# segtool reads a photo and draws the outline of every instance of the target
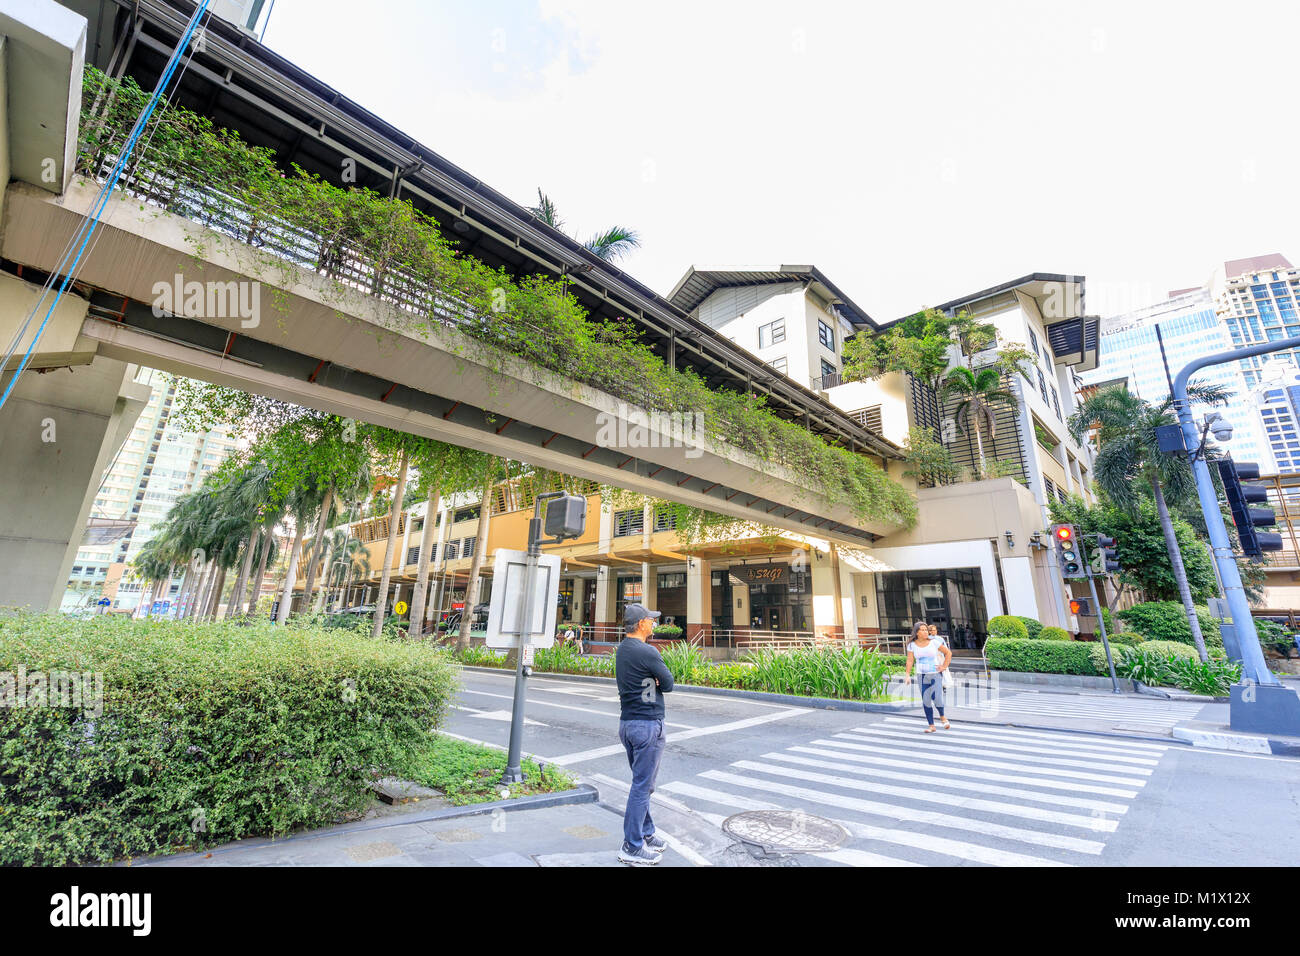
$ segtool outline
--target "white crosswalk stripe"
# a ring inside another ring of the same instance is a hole
[[[1018,715],[1073,720],[1093,720],[1157,730],[1168,730],[1181,721],[1195,717],[1205,705],[1197,702],[1153,700],[1139,700],[1130,698],[1047,693],[1028,691],[996,697],[964,709],[982,718],[997,716]]]
[[[718,826],[732,813],[768,809],[797,809],[836,821],[853,835],[850,844],[816,856],[833,865],[864,866],[951,865],[954,861],[1011,866],[1066,866],[1095,863],[1166,752],[1167,745],[1084,734],[954,724],[952,730],[924,736],[920,718],[890,716],[881,721],[702,772],[695,779],[663,782],[659,788]]]

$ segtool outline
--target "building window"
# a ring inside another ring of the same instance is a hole
[[[832,328],[824,322],[818,319],[818,331],[819,343],[834,353],[835,350],[835,341],[834,332]]]
[[[630,509],[614,513],[613,537],[629,536],[644,533],[644,513],[642,509]]]
[[[416,547],[408,548],[406,564],[411,565],[419,563],[420,549],[417,545]]]
[[[686,586],[686,576],[685,572],[669,573],[659,574],[657,585],[659,589],[679,588]]]
[[[1063,421],[1062,415],[1059,403],[1059,398],[1056,388],[1051,387],[1052,401],[1057,419]]]
[[[449,541],[446,546],[445,553],[445,560],[455,560],[458,555],[458,551],[459,541]]]
[[[676,528],[677,522],[677,513],[665,507],[656,508],[654,524],[654,531],[658,532],[672,530]]]
[[[461,542],[461,549],[460,553],[463,558],[471,557],[475,551],[477,540],[475,536],[465,537]]]
[[[787,357],[783,356],[778,358],[777,358],[768,363],[773,369],[783,375],[787,375]]]
[[[820,362],[821,376],[825,379],[835,375],[837,371],[835,365],[823,359]]]
[[[760,349],[784,342],[785,338],[785,332],[784,319],[782,318],[759,327],[759,345]]]

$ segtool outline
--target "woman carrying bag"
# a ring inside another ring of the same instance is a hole
[[[942,686],[945,691],[950,690],[953,686],[954,682],[950,668],[944,668],[942,671]],[[939,635],[937,626],[929,623],[928,628],[929,635],[932,641],[936,641],[942,644],[948,643]]]
[[[943,729],[950,729],[950,723],[944,715],[944,700],[942,682],[942,674],[947,670],[952,655],[946,644],[930,637],[928,625],[923,621],[916,621],[912,631],[912,640],[907,646],[905,683],[910,684],[914,665],[919,678],[923,709],[928,723],[925,733],[934,733],[936,729],[934,722],[934,710],[938,710]]]

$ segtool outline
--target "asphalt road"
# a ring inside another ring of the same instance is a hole
[[[684,862],[700,865],[1104,865],[1292,865],[1300,854],[1300,759],[1241,755],[1196,749],[1172,739],[1168,729],[1181,719],[1212,717],[1217,706],[1091,693],[1068,693],[1005,685],[968,691],[949,712],[953,729],[926,736],[918,707],[888,714],[843,712],[687,692],[672,692],[667,699],[668,742],[652,804],[657,827]],[[630,776],[617,733],[619,706],[612,681],[530,678],[524,751],[558,763],[599,788],[604,802],[621,810]],[[445,729],[455,735],[501,747],[508,743],[514,674],[465,669],[461,693]],[[766,840],[841,841],[835,848],[780,857],[756,857],[721,825],[734,814],[758,809],[794,812],[768,821]]]

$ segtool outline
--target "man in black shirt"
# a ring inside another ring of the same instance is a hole
[[[673,679],[658,650],[646,643],[660,614],[639,604],[628,604],[624,610],[625,638],[617,649],[615,665],[620,701],[619,737],[625,748],[632,773],[632,782],[626,805],[624,824],[624,840],[618,859],[631,865],[655,865],[666,848],[666,842],[656,836],[649,810],[650,799],[665,743],[663,694],[673,690]]]

